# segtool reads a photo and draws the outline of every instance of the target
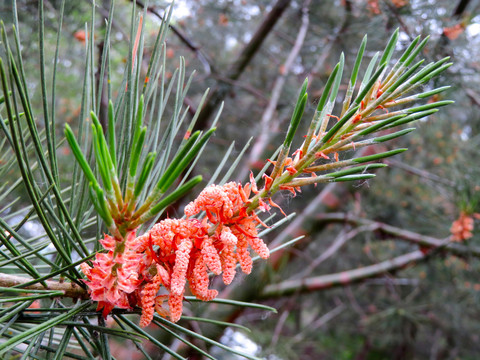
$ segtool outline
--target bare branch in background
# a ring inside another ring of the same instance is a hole
[[[445,178],[432,173],[425,170],[419,169],[394,159],[388,159],[384,162],[392,167],[396,167],[409,173],[431,181],[433,184],[438,183],[451,187],[455,186],[454,182]]]
[[[480,102],[479,98],[480,98],[478,94],[473,90],[469,88],[466,88],[465,90],[466,94],[468,97],[476,106],[480,107]]]
[[[271,94],[271,98],[262,115],[257,133],[256,139],[246,160],[246,165],[242,167],[242,170],[238,177],[239,179],[243,179],[247,177],[249,170],[256,161],[263,158],[262,156],[271,139],[273,134],[278,131],[279,125],[279,120],[275,115],[276,110],[287,78],[293,65],[299,54],[304,42],[307,33],[309,22],[309,7],[312,0],[307,0],[303,3],[302,10],[301,24],[294,44],[279,74],[274,83]]]
[[[307,335],[313,331],[317,330],[332,320],[343,312],[346,308],[345,304],[340,304],[334,308],[313,321],[309,325],[305,326],[303,330],[294,336],[292,340],[295,342],[299,342],[303,341]]]
[[[352,4],[351,0],[345,0],[345,12],[343,21],[339,27],[334,31],[332,36],[327,37],[327,42],[322,48],[321,54],[318,56],[317,60],[307,75],[309,79],[309,86],[312,82],[312,77],[319,73],[321,69],[323,69],[326,60],[329,56],[334,45],[339,41],[340,37],[348,28],[350,24],[352,17]]]
[[[263,290],[261,297],[265,298],[283,296],[298,292],[311,292],[339,286],[343,286],[359,282],[372,277],[382,275],[388,272],[399,270],[413,264],[426,259],[428,256],[419,250],[418,250],[372,265],[342,272],[303,279],[286,280],[278,284],[267,285]]]
[[[291,312],[288,308],[287,310],[283,311],[279,317],[278,321],[273,332],[272,338],[270,343],[270,347],[274,347],[276,346],[283,328],[287,319]]]
[[[238,79],[260,48],[264,41],[278,21],[292,0],[277,0],[271,10],[264,19],[248,43],[244,47],[235,61],[234,61],[225,75],[226,78],[234,81]],[[196,123],[196,129],[205,129],[212,114],[223,100],[230,90],[232,85],[225,83],[220,83],[214,88],[213,88]]]
[[[395,6],[389,1],[384,1],[384,3],[395,18],[403,31],[409,38],[411,40],[413,40],[414,36],[413,37],[408,27],[403,20],[396,6]]]
[[[440,239],[429,236],[423,235],[379,222],[370,220],[344,213],[332,213],[328,214],[321,214],[316,217],[317,220],[323,222],[344,222],[359,226],[366,226],[371,225],[376,227],[376,229],[382,232],[416,244],[427,249],[441,248],[453,254],[460,256],[464,256],[471,255],[476,257],[480,257],[480,248],[478,247],[468,246],[456,243],[449,243],[445,244],[445,239]]]
[[[336,254],[340,248],[350,240],[355,237],[359,234],[363,232],[370,232],[376,230],[379,226],[376,224],[370,224],[368,225],[360,226],[350,231],[346,232],[342,231],[328,248],[318,257],[313,260],[305,269],[305,270],[296,275],[295,278],[301,278],[305,277],[309,275],[322,263],[329,258]]]
[[[368,266],[346,271],[303,279],[292,279],[284,281],[278,284],[268,285],[264,288],[261,296],[267,298],[287,295],[299,292],[304,292],[315,291],[338,286],[344,286],[350,284],[359,282],[369,278],[378,276],[388,272],[395,271],[425,260],[431,255],[440,250],[444,250],[459,256],[470,256],[480,257],[480,248],[451,243],[451,238],[450,236],[445,239],[439,239],[423,235],[391,226],[383,223],[362,219],[362,218],[341,213],[333,213],[331,214],[324,214],[317,216],[317,220],[324,222],[340,221],[363,226],[372,226],[372,229],[377,229],[383,232],[419,245],[420,249],[409,253]]]
[[[267,104],[269,100],[267,96],[261,91],[253,86],[247,83],[239,82],[241,81],[236,81],[218,74],[212,74],[212,76],[211,77],[221,82],[227,83],[232,85],[232,86],[240,88],[248,92],[249,92],[253,95],[258,99],[262,100],[263,104],[260,105],[264,106]]]

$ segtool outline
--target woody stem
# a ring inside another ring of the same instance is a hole
[[[28,293],[28,290],[42,290],[63,291],[63,297],[67,297],[77,299],[89,299],[89,296],[87,290],[83,288],[72,282],[60,282],[47,280],[45,282],[47,286],[46,287],[39,283],[26,286],[22,287],[22,284],[30,283],[33,279],[18,276],[9,274],[0,273],[0,287],[14,287],[24,288],[26,293]],[[59,297],[56,294],[55,297]]]

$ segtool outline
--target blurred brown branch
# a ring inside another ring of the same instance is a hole
[[[288,75],[303,46],[304,41],[307,33],[309,22],[309,7],[312,0],[305,0],[302,6],[301,24],[293,46],[284,63],[277,78],[275,79],[271,93],[271,98],[262,115],[257,133],[256,139],[246,160],[246,165],[242,167],[242,171],[237,178],[242,179],[247,177],[249,170],[256,161],[262,158],[262,155],[269,143],[272,136],[279,128],[279,122],[275,115],[276,110]]]
[[[399,270],[415,263],[426,259],[427,255],[420,250],[417,250],[412,252],[372,265],[355,269],[332,274],[317,276],[304,279],[299,279],[287,280],[277,284],[267,285],[263,290],[260,296],[264,298],[283,296],[295,293],[316,291],[338,286],[344,286],[359,282],[369,278],[384,274],[388,272]]]
[[[233,81],[237,80],[258,51],[266,38],[291,2],[291,0],[277,0],[272,9],[266,16],[249,41],[242,50],[236,60],[234,60],[230,68],[223,77]],[[198,118],[196,124],[196,129],[202,129],[206,128],[211,115],[231,89],[232,85],[226,82],[220,82],[212,89],[203,109]]]
[[[403,170],[409,173],[431,181],[434,184],[440,183],[447,186],[451,187],[455,187],[455,182],[449,180],[444,177],[441,177],[435,174],[422,169],[419,169],[398,160],[394,159],[388,159],[383,162],[389,165]]]
[[[379,231],[419,245],[420,246],[430,249],[441,248],[453,254],[460,256],[465,256],[470,255],[480,257],[480,248],[456,243],[449,243],[445,244],[445,239],[439,239],[432,237],[423,235],[407,230],[402,229],[380,222],[370,220],[344,213],[331,213],[329,214],[322,214],[317,216],[316,219],[321,222],[344,222],[359,226],[374,226]]]
[[[333,242],[321,255],[316,258],[300,273],[295,276],[295,278],[303,278],[307,276],[313,272],[316,267],[317,267],[326,260],[336,254],[344,244],[359,234],[363,232],[370,232],[378,229],[378,224],[370,224],[368,225],[359,226],[347,232],[346,231],[342,231]]]
[[[368,266],[336,273],[312,277],[304,279],[292,279],[284,281],[278,284],[267,285],[263,290],[261,294],[263,298],[289,295],[293,293],[315,291],[338,286],[343,286],[362,281],[369,278],[378,276],[389,272],[398,270],[424,260],[438,250],[445,250],[453,254],[461,256],[472,255],[478,257],[480,256],[480,248],[451,243],[451,236],[444,239],[438,239],[395,227],[387,224],[361,218],[342,213],[333,213],[318,215],[316,219],[322,222],[346,222],[357,226],[368,227],[413,243],[418,244],[421,249]]]

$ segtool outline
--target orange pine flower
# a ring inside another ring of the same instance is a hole
[[[155,298],[155,311],[161,316],[165,318],[170,316],[170,312],[162,306],[167,299],[168,301],[169,295],[160,295]]]
[[[110,236],[111,235],[104,234],[104,239],[100,239],[99,241],[103,247],[107,250],[115,250],[116,241],[114,237]]]
[[[162,265],[158,265],[157,263],[157,273],[160,278],[161,283],[167,288],[170,288],[170,274]]]
[[[244,236],[242,237],[238,237],[237,249],[236,250],[237,259],[240,264],[242,272],[246,274],[250,274],[252,269],[252,264],[253,264],[248,248],[248,243],[245,237]]]
[[[147,283],[144,287],[141,292],[141,296],[142,314],[140,320],[140,326],[144,327],[148,326],[151,322],[153,318],[154,313],[155,299],[161,285],[161,277],[158,272],[153,278],[151,282]]]
[[[151,236],[152,241],[152,245],[156,245],[160,248],[163,253],[170,253],[173,249],[175,236],[184,234],[180,234],[185,231],[183,228],[182,220],[172,219],[166,219],[156,224],[155,224],[149,232],[149,236]]]
[[[213,299],[218,295],[218,291],[214,290],[208,289],[209,283],[209,279],[207,269],[205,263],[201,257],[197,257],[193,270],[189,277],[190,288],[193,294],[198,298],[204,301],[209,301]]]
[[[267,259],[270,255],[269,249],[263,241],[263,240],[257,237],[252,237],[250,238],[249,239],[249,243],[253,250],[263,259]]]
[[[93,269],[85,263],[81,264],[81,268],[88,280],[83,280],[88,287],[91,299],[98,302],[97,310],[103,309],[103,316],[106,317],[115,306],[124,309],[130,309],[131,305],[128,296],[130,294],[137,290],[142,281],[138,276],[142,271],[142,261],[143,255],[134,251],[128,246],[135,238],[135,232],[128,234],[127,239],[123,241],[118,241],[107,234],[100,242],[108,250],[108,253],[98,253],[93,262]],[[115,253],[116,249],[122,247],[122,243],[126,246],[123,253]]]
[[[458,242],[463,241],[469,239],[473,236],[474,224],[474,220],[472,216],[462,211],[459,218],[452,223],[450,230],[452,234],[452,240]]]
[[[183,293],[182,295],[178,295],[170,294],[168,301],[169,306],[170,318],[172,322],[177,322],[180,318],[182,314],[183,310]]]
[[[225,245],[230,246],[236,246],[237,242],[238,241],[236,236],[234,235],[230,229],[230,228],[225,226],[225,227],[222,228],[220,235],[220,239]]]
[[[204,262],[208,267],[215,275],[219,275],[222,271],[222,268],[220,258],[216,248],[213,245],[211,238],[208,238],[203,241],[201,250],[201,254]]]
[[[260,257],[265,259],[269,257],[269,250],[265,243],[258,237],[258,232],[256,226],[259,220],[252,217],[248,217],[250,218],[246,218],[234,227],[234,231],[238,231],[237,238],[244,237],[253,249]]]
[[[184,291],[186,280],[187,273],[189,265],[190,255],[193,245],[191,241],[184,241],[179,244],[177,249],[175,253],[175,263],[171,277],[171,293],[175,295],[182,295]]]
[[[224,284],[228,285],[232,282],[234,278],[236,273],[236,269],[237,259],[234,252],[234,245],[230,245],[226,244],[223,250],[220,254],[220,258],[222,265],[223,272],[222,277]]]
[[[257,225],[266,226],[254,212],[248,213],[247,208],[251,203],[249,199],[251,191],[259,193],[252,175],[251,182],[244,186],[235,182],[230,182],[222,186],[212,185],[202,191],[197,198],[186,206],[184,212],[187,217],[183,219],[166,219],[156,224],[145,234],[135,238],[135,232],[128,234],[127,239],[116,239],[106,234],[100,242],[109,253],[98,253],[92,267],[82,263],[81,267],[86,277],[92,299],[98,302],[98,309],[103,308],[104,317],[115,307],[128,309],[137,304],[142,307],[141,326],[145,327],[152,321],[155,310],[162,316],[169,316],[174,323],[180,319],[183,307],[183,298],[187,281],[193,295],[202,300],[207,301],[214,299],[218,294],[217,290],[209,289],[209,271],[216,275],[221,275],[225,284],[230,284],[235,277],[237,261],[243,272],[249,274],[252,269],[252,260],[249,250],[249,246],[263,258],[267,258],[269,254],[268,246],[258,237]],[[260,201],[262,210],[270,210],[270,205],[278,207],[274,202]],[[156,296],[162,285],[169,294]],[[197,219],[191,217],[202,213],[207,214],[203,218]],[[168,310],[162,305],[168,297]]]
[[[215,214],[223,218],[229,218],[233,216],[233,204],[224,190],[223,187],[215,185],[210,185],[200,193],[198,197],[192,202],[186,206],[184,211],[187,217],[190,217],[195,215],[202,211],[206,211],[207,213]],[[219,219],[211,222],[216,223]]]

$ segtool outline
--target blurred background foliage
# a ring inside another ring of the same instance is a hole
[[[274,256],[255,270],[255,278],[244,282],[240,276],[223,296],[245,301],[264,302],[277,308],[279,313],[266,315],[257,311],[192,305],[191,311],[220,320],[233,320],[253,330],[245,335],[254,341],[257,355],[277,359],[476,359],[480,350],[480,296],[478,232],[463,243],[464,252],[453,252],[448,249],[432,250],[418,244],[423,235],[443,242],[450,234],[450,227],[463,210],[470,214],[480,211],[476,201],[480,188],[479,150],[480,112],[480,3],[469,0],[440,1],[422,0],[196,0],[177,0],[167,50],[170,72],[178,65],[180,56],[185,56],[187,72],[197,71],[186,101],[194,108],[206,88],[211,87],[209,103],[214,109],[223,100],[225,105],[216,135],[210,142],[208,154],[197,164],[196,173],[207,179],[233,140],[237,154],[253,136],[252,144],[232,180],[245,181],[249,169],[257,172],[283,138],[298,91],[305,77],[309,78],[309,102],[307,112],[312,115],[323,87],[342,50],[346,56],[346,69],[349,74],[363,35],[368,34],[367,59],[384,47],[394,29],[400,28],[399,53],[416,35],[431,36],[423,55],[430,61],[449,56],[455,64],[424,91],[449,84],[453,88],[437,97],[455,100],[454,104],[417,123],[415,132],[396,141],[395,147],[408,147],[409,151],[388,160],[389,168],[378,171],[375,180],[307,188],[293,200],[289,194],[277,197],[277,201],[287,213],[297,212],[297,219],[264,237],[268,243],[279,244],[284,237],[305,236],[296,246]],[[85,23],[90,21],[91,1],[67,1],[57,69],[57,131],[60,137],[65,123],[75,123],[79,117],[85,54]],[[346,279],[334,288],[307,289],[301,286],[302,279],[365,267],[418,250],[428,255],[416,261],[356,282]],[[38,73],[37,1],[19,0],[17,2],[26,74]],[[110,61],[119,76],[110,75],[115,86],[121,80],[129,42],[128,32],[132,1],[117,0]],[[54,57],[60,0],[45,0],[47,64]],[[169,2],[150,0],[146,26],[147,32],[145,70],[159,19]],[[97,0],[96,47],[102,48],[104,21],[111,0]],[[268,291],[267,284],[281,283],[289,279],[298,281],[298,289],[287,294]],[[42,108],[39,80],[30,75],[28,86],[35,107]],[[193,329],[211,337],[234,336],[203,325]],[[0,3],[0,16],[7,25],[11,19],[11,4],[8,0]],[[63,160],[60,173],[68,182],[73,164]],[[206,109],[196,125],[205,128],[213,119]],[[118,344],[119,354],[127,354],[129,344]],[[65,142],[58,150],[60,155],[70,153]],[[383,231],[384,224],[396,227],[397,232]],[[169,342],[166,334],[159,331],[158,337]],[[339,112],[343,98],[339,98],[335,113]],[[188,200],[184,199],[177,207],[181,210]],[[172,208],[168,215],[175,216],[177,210]],[[211,350],[221,359],[222,353]],[[18,176],[12,168],[11,178]]]

